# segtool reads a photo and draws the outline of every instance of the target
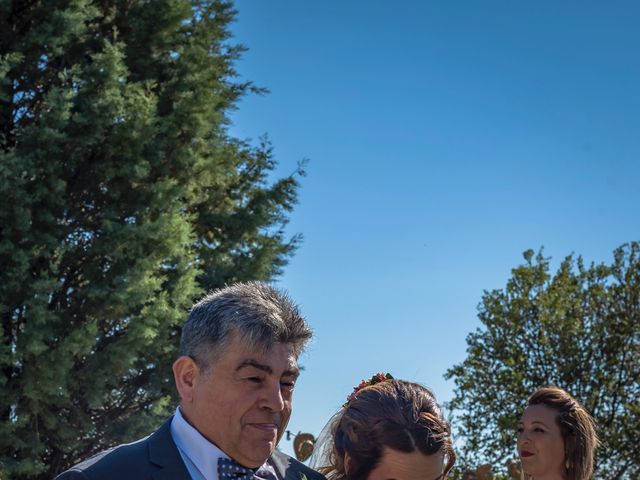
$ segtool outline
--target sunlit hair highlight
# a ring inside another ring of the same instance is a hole
[[[262,282],[248,282],[235,284],[215,291],[206,296],[194,305],[182,330],[179,354],[192,357],[201,368],[206,370],[223,355],[232,338],[237,337],[247,349],[269,350],[276,343],[287,344],[297,359],[311,337],[312,332],[297,306],[284,292]]]

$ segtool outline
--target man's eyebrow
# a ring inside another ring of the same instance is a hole
[[[300,369],[296,366],[295,366],[283,372],[283,376],[293,376],[297,378],[300,374]]]
[[[263,364],[253,359],[247,359],[239,364],[235,371],[239,371],[244,368],[251,367],[255,368],[264,372],[268,374],[273,374],[273,369],[268,365]],[[292,367],[282,373],[283,376],[293,376],[298,377],[300,372],[299,367]]]
[[[248,367],[252,367],[265,372],[265,373],[272,374],[273,370],[269,365],[262,364],[257,361],[253,359],[247,359],[240,363],[236,369],[238,371],[244,368]]]

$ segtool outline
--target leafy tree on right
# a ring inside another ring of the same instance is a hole
[[[633,242],[615,249],[612,265],[594,264],[586,266],[581,257],[569,256],[563,260],[555,273],[550,272],[550,259],[529,250],[524,253],[525,263],[512,270],[512,276],[503,290],[485,291],[478,309],[482,326],[467,336],[467,359],[447,371],[445,377],[455,381],[454,397],[448,406],[454,413],[454,423],[457,427],[462,467],[488,462],[494,465],[494,471],[506,471],[506,461],[517,456],[515,446],[517,423],[529,395],[539,386],[554,385],[564,388],[582,402],[595,418],[602,444],[597,453],[595,478],[624,480],[640,478],[640,363],[640,242]]]

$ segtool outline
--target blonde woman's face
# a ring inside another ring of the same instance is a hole
[[[565,450],[564,441],[559,427],[556,421],[557,413],[556,411],[544,405],[531,405],[526,408],[519,423],[518,429],[517,446],[524,473],[531,476],[536,480],[565,479]]]
[[[430,455],[426,455],[418,451],[407,453],[384,447],[380,461],[376,467],[370,473],[367,480],[441,480],[443,475],[444,455],[440,452]]]

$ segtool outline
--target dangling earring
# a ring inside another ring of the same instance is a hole
[[[566,471],[567,470],[569,470],[571,465],[569,459],[566,459],[565,464]]]

